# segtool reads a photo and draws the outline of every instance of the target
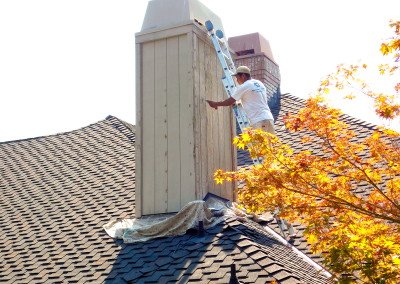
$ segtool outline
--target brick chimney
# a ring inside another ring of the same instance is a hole
[[[280,77],[279,66],[274,60],[271,48],[269,43],[263,36],[258,33],[253,33],[251,34],[243,35],[229,38],[228,43],[230,47],[234,52],[234,59],[236,67],[243,65],[247,66],[251,69],[252,77],[263,82],[267,89],[268,99],[268,103],[272,111],[273,110],[279,110],[280,92]],[[276,121],[278,113],[273,111],[273,115]]]

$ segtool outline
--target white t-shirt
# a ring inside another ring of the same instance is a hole
[[[232,97],[237,101],[241,100],[244,109],[247,115],[251,125],[263,120],[270,119],[274,119],[268,105],[267,100],[267,96],[266,89],[262,82],[258,80],[254,79],[250,79],[245,82],[241,85],[237,87],[236,91],[233,93]]]

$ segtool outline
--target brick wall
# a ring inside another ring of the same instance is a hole
[[[278,106],[280,101],[280,78],[279,66],[275,62],[270,59],[263,53],[259,53],[257,54],[250,54],[239,56],[234,56],[235,65],[236,67],[244,65],[249,67],[251,71],[253,78],[262,81],[266,87],[268,98],[268,103],[271,109],[279,110]],[[273,113],[275,120],[276,120],[278,113]]]

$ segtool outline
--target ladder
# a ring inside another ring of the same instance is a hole
[[[230,98],[236,89],[236,84],[232,76],[236,71],[236,69],[231,55],[229,51],[229,47],[227,42],[224,38],[224,33],[220,30],[214,31],[213,25],[211,21],[206,21],[205,24],[206,28],[211,39],[224,73],[224,77],[221,79],[224,86],[225,92]],[[243,133],[245,128],[251,127],[249,121],[242,105],[239,101],[233,106],[233,110],[237,121],[241,131]],[[254,165],[258,165],[262,162],[260,159],[253,159]]]
[[[236,84],[232,77],[236,70],[233,60],[229,51],[229,47],[227,42],[224,38],[224,33],[220,30],[214,31],[213,25],[211,21],[206,21],[205,25],[213,44],[222,67],[225,75],[222,79],[223,84],[228,97],[232,96],[236,89]],[[244,132],[244,128],[250,127],[249,121],[242,105],[240,102],[237,102],[233,108],[235,116],[242,133]],[[289,236],[295,235],[294,233],[293,226],[285,220],[278,218],[279,210],[277,209],[274,213],[274,217],[279,226],[282,234],[285,235],[284,231],[287,230],[289,231]],[[255,166],[262,163],[262,159],[256,159],[252,159]]]

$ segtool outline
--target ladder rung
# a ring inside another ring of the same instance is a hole
[[[231,58],[224,53],[223,54],[224,57],[227,61],[232,62]]]

